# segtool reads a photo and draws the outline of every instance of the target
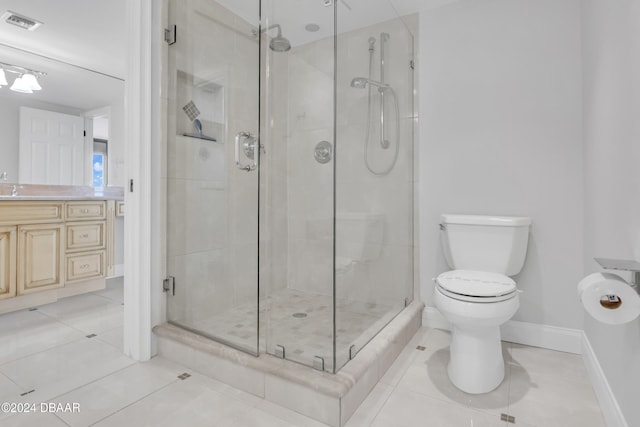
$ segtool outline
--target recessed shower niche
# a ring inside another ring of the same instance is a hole
[[[176,110],[176,135],[189,136],[209,140],[222,141],[224,137],[225,109],[225,91],[222,82],[218,83],[216,79],[207,79],[199,78],[178,69],[177,73]]]

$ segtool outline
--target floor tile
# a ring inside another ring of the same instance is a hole
[[[515,344],[511,344],[510,355],[510,363],[518,364],[526,368],[527,371],[534,374],[553,374],[569,380],[576,379],[586,379],[588,375],[581,355]]]
[[[509,401],[509,389],[510,365],[506,365],[505,378],[498,388],[488,393],[482,394],[469,394],[460,390],[453,385],[448,377],[447,368],[449,357],[449,348],[444,348],[433,352],[425,352],[424,357],[416,358],[412,364],[408,367],[404,375],[398,384],[398,389],[420,393],[433,398],[494,414],[501,414],[507,410]]]
[[[175,381],[181,381],[176,377],[183,373],[184,369],[178,365],[163,359],[154,358],[150,361],[137,363],[96,381],[65,394],[52,401],[56,403],[79,403],[81,411],[77,413],[64,413],[57,415],[70,426],[87,426],[105,418],[110,415],[160,389]]]
[[[111,330],[124,325],[124,306],[115,303],[107,299],[91,294],[84,294],[62,299],[55,303],[45,305],[39,308],[41,312],[58,320],[66,325],[79,330],[86,334],[96,334],[105,331]]]
[[[2,420],[2,426],[5,427],[67,427],[67,425],[53,413],[46,413],[34,412],[36,413],[18,414]]]
[[[124,304],[124,276],[111,278],[106,280],[106,286],[104,290],[94,292],[93,294],[108,299],[117,304]]]
[[[108,344],[112,345],[118,349],[122,352],[124,352],[124,327],[120,326],[111,330],[101,332],[97,334],[96,338]]]
[[[21,310],[13,313],[4,314],[0,316],[0,357],[0,365],[41,351],[84,338],[84,334],[77,330],[50,318],[38,311]]]
[[[395,388],[383,383],[379,383],[369,394],[352,416],[346,423],[345,427],[362,427],[369,426],[382,408]]]
[[[297,427],[326,427],[326,424],[320,422],[307,417],[294,411],[288,409],[265,400],[261,399],[261,401],[256,405],[256,409],[259,409],[269,414],[285,421]]]
[[[501,421],[499,416],[488,414],[463,407],[459,405],[445,402],[441,400],[432,398],[419,393],[396,389],[389,398],[372,423],[371,427],[421,427],[425,426],[434,427],[470,426],[477,427],[506,427],[505,422]]]
[[[191,427],[206,426],[226,427],[230,426],[246,412],[252,408],[245,404],[211,389],[208,385],[207,379],[198,375],[194,375],[186,380],[174,382],[167,386],[94,425],[101,427],[113,426],[120,427],[129,425],[138,427],[147,426],[153,427],[168,426],[187,426]]]
[[[243,411],[240,415],[232,419],[228,427],[249,427],[247,426],[256,427],[298,427],[300,426],[288,422],[258,409],[252,408],[247,411]]]
[[[134,363],[132,359],[127,358],[119,351],[113,347],[98,340],[85,338],[85,339],[44,351],[0,366],[0,371],[25,391],[36,390],[23,398],[32,402],[43,402],[110,374]]]
[[[22,389],[16,384],[12,381],[6,376],[0,373],[0,402],[11,402],[13,401],[17,402],[17,400],[12,399],[18,396],[22,393]]]
[[[598,427],[605,426],[594,391],[587,377],[563,376],[560,370],[566,364],[561,357],[558,361],[558,370],[552,369],[545,371],[539,368],[539,363],[529,372],[529,367],[514,363],[511,368],[510,398],[508,411],[509,415],[515,416],[517,422],[528,423],[534,426],[543,425],[547,427],[565,427],[571,425],[580,425],[584,427]]]
[[[124,307],[121,305],[109,300],[93,294],[84,294],[62,299],[54,303],[39,307],[39,311],[60,321],[65,324],[81,331],[86,334],[97,333],[114,329],[118,327],[122,327],[124,323]]]

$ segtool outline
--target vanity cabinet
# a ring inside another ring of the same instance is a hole
[[[116,201],[90,200],[60,202],[24,201],[0,201],[0,313],[13,311],[55,301],[59,298],[97,290],[105,288],[105,278],[113,268],[109,263],[113,252],[113,222]]]
[[[0,300],[11,298],[16,296],[16,253],[17,249],[16,236],[16,227],[0,226]]]

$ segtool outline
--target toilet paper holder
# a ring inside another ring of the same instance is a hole
[[[602,258],[594,258],[595,261],[599,263],[602,268],[606,269],[615,270],[628,271],[632,273],[632,285],[638,292],[640,285],[640,262],[633,260],[625,260]]]

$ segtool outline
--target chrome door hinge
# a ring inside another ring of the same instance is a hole
[[[175,297],[175,277],[171,276],[167,276],[163,281],[163,291],[166,292],[171,292],[173,297],[174,295]]]
[[[176,43],[177,39],[177,27],[178,26],[174,25],[172,27],[165,29],[164,30],[164,40],[170,45],[172,45]]]
[[[414,60],[410,60],[409,65],[412,70],[414,70],[415,66]]]

